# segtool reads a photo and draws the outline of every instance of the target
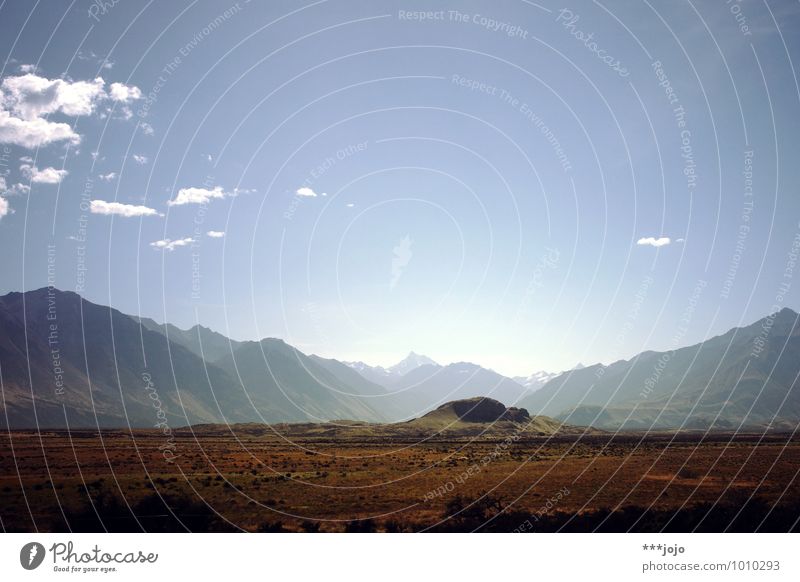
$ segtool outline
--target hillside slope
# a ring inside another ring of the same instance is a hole
[[[328,420],[343,418],[377,421],[385,419],[359,392],[280,340],[229,343],[224,336],[211,337],[219,354],[236,349],[219,363],[210,362],[182,344],[191,342],[191,332],[179,342],[179,334],[169,332],[164,326],[140,324],[139,319],[85,300],[74,293],[45,288],[24,293],[11,293],[0,298],[0,378],[2,386],[0,425],[16,428],[109,427],[153,427],[158,423],[170,427],[201,423],[278,422]]]
[[[795,427],[800,419],[800,387],[797,382],[800,371],[800,316],[790,309],[783,310],[743,328],[737,328],[701,343],[668,352],[644,352],[629,360],[616,362],[606,367],[597,365],[564,373],[549,382],[537,392],[523,399],[521,405],[536,412],[557,417],[568,422],[607,428],[680,428]]]

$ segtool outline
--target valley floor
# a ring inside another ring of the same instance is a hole
[[[782,434],[758,435],[627,434],[482,440],[411,440],[379,438],[338,439],[277,435],[268,430],[204,434],[187,429],[169,437],[157,432],[86,431],[18,432],[0,434],[0,524],[4,531],[477,531],[797,531],[800,514],[800,440]]]

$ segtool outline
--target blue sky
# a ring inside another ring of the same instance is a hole
[[[800,61],[800,11],[796,2],[639,3],[622,9],[605,3],[443,2],[433,11],[423,2],[74,2],[68,5],[7,0],[0,8],[0,192],[0,293],[54,285],[124,311],[187,327],[199,322],[237,339],[280,337],[307,352],[388,365],[413,350],[443,362],[470,360],[510,375],[628,357],[643,350],[679,347],[762,317],[778,306],[800,307],[792,258],[800,232],[798,149],[800,94],[793,64]]]

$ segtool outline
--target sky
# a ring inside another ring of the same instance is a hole
[[[794,65],[800,62],[800,3],[786,1],[627,3],[502,1],[416,2],[76,1],[61,3],[6,0],[0,11],[0,294],[51,285],[123,311],[188,328],[199,323],[236,339],[281,338],[308,353],[387,366],[412,350],[444,363],[469,360],[511,376],[617,360],[645,350],[668,350],[701,341],[787,306],[800,311],[800,276],[795,264],[800,246],[800,90]]]

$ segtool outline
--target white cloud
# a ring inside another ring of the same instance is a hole
[[[90,204],[90,211],[92,214],[111,215],[116,215],[126,217],[153,216],[158,216],[159,214],[156,210],[145,206],[124,204],[116,202],[109,202],[101,200],[92,200]]]
[[[33,73],[35,73],[37,68],[36,65],[32,64],[21,64],[19,67],[19,71],[24,74]]]
[[[39,118],[28,120],[12,117],[8,111],[0,109],[0,142],[32,149],[44,146],[54,142],[65,141],[75,144],[80,143],[80,137],[68,123],[53,122]]]
[[[109,182],[113,180],[118,176],[115,172],[111,172],[107,174],[99,174],[98,176],[100,180]]]
[[[346,207],[351,208],[355,207],[355,204],[351,203],[348,203],[347,202]]]
[[[168,239],[159,240],[151,243],[149,245],[155,248],[170,251],[172,251],[176,248],[180,247],[187,246],[195,242],[194,238],[188,237],[187,238],[174,240]]]
[[[673,241],[668,237],[662,237],[658,238],[652,237],[643,237],[638,240],[636,244],[639,245],[645,245],[649,246],[658,247],[664,246],[669,244]]]
[[[132,101],[140,99],[142,96],[141,90],[135,86],[128,86],[121,83],[111,83],[109,94],[112,100],[124,103],[129,103]]]
[[[28,194],[30,190],[29,186],[24,184],[18,183],[8,187],[7,183],[4,177],[0,175],[0,195],[6,196],[10,196],[22,194]]]
[[[4,94],[4,107],[12,113],[25,120],[36,119],[48,114],[59,112],[72,116],[85,116],[93,113],[98,102],[105,98],[104,81],[100,76],[91,81],[82,81],[72,82],[61,79],[49,79],[32,74],[27,74],[22,76],[6,77],[2,83]]]
[[[91,60],[102,66],[104,68],[111,68],[114,66],[114,62],[110,60],[109,56],[100,55],[91,50],[87,51],[82,49],[76,53],[77,59],[87,61]]]
[[[59,170],[52,167],[48,167],[41,170],[35,166],[28,164],[23,164],[19,167],[21,172],[30,182],[40,184],[59,184],[69,172],[65,170]]]
[[[141,128],[144,135],[153,135],[154,133],[154,128],[149,123],[145,122],[142,122],[139,124]]]
[[[23,75],[5,77],[0,85],[0,143],[7,143],[29,148],[40,147],[54,142],[67,140],[72,143],[78,143],[81,137],[73,131],[69,124],[50,121],[44,117],[51,114],[60,113],[71,116],[86,116],[94,114],[99,103],[108,100],[127,102],[141,97],[141,92],[137,87],[116,83],[112,84],[110,94],[105,89],[105,82],[100,76],[91,81],[73,81],[62,79],[50,79],[34,74],[32,65],[21,65]]]
[[[142,155],[134,154],[133,157],[134,160],[137,164],[142,165],[146,164],[149,160],[146,156]]]
[[[299,196],[306,197],[315,197],[318,195],[311,188],[307,187],[302,187],[296,190],[296,194]]]
[[[222,238],[225,236],[225,232],[221,231],[215,231],[211,230],[206,232],[207,236],[211,237],[212,238]]]
[[[213,199],[220,199],[234,195],[225,191],[219,186],[212,189],[190,187],[180,189],[176,198],[168,202],[168,206],[176,206],[190,204],[206,204]]]
[[[133,116],[133,112],[131,108],[127,106],[122,106],[119,111],[119,115],[118,119],[126,120],[130,120]]]
[[[5,198],[1,197],[0,198],[0,219],[1,219],[7,215],[11,212],[12,212],[8,204],[8,202]]]

